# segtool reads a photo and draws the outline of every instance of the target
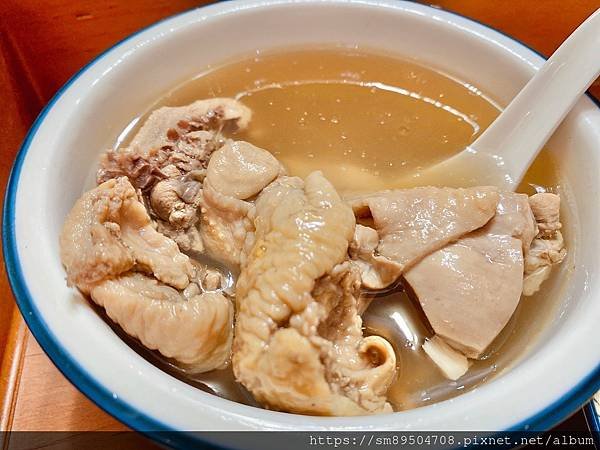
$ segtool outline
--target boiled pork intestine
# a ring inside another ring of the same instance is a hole
[[[304,180],[284,177],[268,186],[257,199],[254,244],[238,281],[236,297],[237,307],[233,359],[233,366],[236,377],[260,402],[272,408],[293,412],[323,415],[355,415],[392,411],[386,400],[386,392],[395,375],[395,355],[388,341],[378,336],[364,337],[357,305],[360,277],[351,264],[340,266],[345,261],[349,242],[353,237],[355,222],[351,209],[343,203],[331,184],[317,171]]]

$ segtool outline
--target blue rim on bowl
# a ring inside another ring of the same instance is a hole
[[[184,448],[193,444],[216,445],[189,433],[180,432],[146,414],[119,398],[114,398],[112,393],[85,371],[60,344],[39,313],[32,298],[22,272],[15,237],[15,209],[16,195],[23,162],[29,147],[41,123],[57,101],[75,80],[107,54],[144,31],[150,30],[163,22],[205,7],[206,5],[164,19],[132,34],[103,52],[82,68],[62,86],[37,117],[18,152],[9,177],[3,212],[2,235],[5,264],[10,284],[20,310],[31,331],[43,349],[65,377],[98,406],[130,427],[166,445]],[[531,417],[513,426],[507,431],[548,429],[567,417],[593,395],[600,387],[600,364],[592,372],[569,391],[543,410]],[[447,12],[492,30],[497,33],[516,42],[526,49],[543,58],[543,56],[519,41],[491,27],[451,11]],[[599,108],[600,102],[593,97],[588,95]],[[594,414],[597,430],[599,426],[598,416]]]
[[[591,430],[597,433],[600,433],[600,402],[594,398],[584,407],[584,413],[589,426]]]

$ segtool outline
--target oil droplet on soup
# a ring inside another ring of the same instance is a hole
[[[341,193],[360,192],[403,187],[398,183],[406,174],[444,159],[460,151],[475,139],[500,114],[499,106],[475,86],[414,62],[372,52],[341,48],[317,48],[308,50],[292,50],[258,54],[205,71],[174,89],[149,108],[149,112],[161,106],[176,106],[188,104],[197,99],[219,96],[236,97],[253,110],[253,118],[248,129],[230,137],[248,141],[273,153],[286,167],[290,175],[305,176],[313,170],[322,170]],[[403,292],[374,299],[365,316],[366,331],[388,337],[392,342],[398,355],[399,375],[389,392],[389,400],[397,411],[450,398],[475,387],[515,363],[528,347],[533,345],[543,325],[554,313],[557,302],[548,295],[548,288],[545,284],[537,295],[522,300],[512,319],[481,361],[475,361],[467,374],[457,382],[448,381],[419,347],[429,333],[419,310]],[[252,400],[235,385],[229,371],[225,376],[222,371],[199,375],[186,380],[194,385],[207,386],[209,391],[236,401],[252,404]],[[530,194],[535,192],[533,185],[554,189],[558,184],[557,172],[548,152],[543,151],[533,165],[518,190]],[[168,371],[176,370],[158,355],[142,351],[144,356]],[[138,126],[131,126],[121,137],[124,144],[139,130]],[[174,374],[186,381],[185,374]],[[565,236],[569,246],[568,231]]]

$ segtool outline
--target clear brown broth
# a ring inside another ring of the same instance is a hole
[[[206,70],[165,95],[149,108],[148,112],[162,106],[180,106],[202,98],[226,96],[238,98],[254,111],[250,128],[233,136],[269,150],[285,165],[291,175],[305,176],[313,170],[322,170],[341,193],[398,188],[404,175],[453,155],[473,141],[499,115],[500,107],[474,85],[411,61],[371,51],[343,48],[316,48],[263,53],[258,51],[252,56]],[[534,342],[557,303],[543,288],[536,296],[523,299],[510,322],[482,360],[474,362],[467,375],[456,382],[448,381],[418,347],[429,333],[419,310],[403,291],[373,300],[365,318],[366,331],[388,337],[394,345],[399,360],[399,376],[388,393],[395,410],[403,410],[447,399],[474,388],[516,362]],[[253,404],[251,397],[234,381],[230,369],[190,377],[154,352],[150,352],[128,339],[137,351],[157,365],[189,383],[235,401]],[[558,185],[558,175],[549,152],[543,150],[525,177],[518,191],[533,194],[537,185],[553,191]],[[139,125],[120,137],[119,144],[126,144],[138,129]]]

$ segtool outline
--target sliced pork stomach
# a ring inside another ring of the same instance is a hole
[[[91,296],[95,302],[104,308],[108,316],[122,327],[128,334],[137,338],[149,349],[157,350],[166,357],[172,358],[191,372],[203,372],[224,367],[229,360],[234,312],[232,303],[220,293],[206,293],[194,296],[185,300],[180,292],[149,277],[138,273],[132,273],[107,280],[93,287],[91,291]]]
[[[136,265],[153,273],[159,280],[178,288],[185,288],[194,272],[193,267],[186,256],[181,254],[174,242],[152,229],[150,218],[132,186],[125,177],[112,179],[85,193],[76,203],[67,217],[60,236],[61,259],[66,269],[67,279],[85,293],[89,292],[91,286],[107,278],[118,275],[131,269]]]
[[[427,256],[406,273],[405,277],[417,296],[425,314],[435,332],[453,346],[472,358],[478,358],[507,323],[518,303],[522,288],[523,264],[520,241],[507,236],[482,236],[465,238]]]
[[[404,274],[406,280],[414,291],[435,333],[470,358],[479,358],[510,319],[520,299],[523,284],[524,248],[528,248],[535,233],[535,223],[527,202],[527,196],[522,194],[502,193],[495,217],[483,228],[468,234],[451,244],[425,257]]]
[[[233,367],[236,378],[263,404],[271,408],[291,412],[322,415],[357,415],[391,410],[384,393],[395,372],[395,357],[388,343],[381,339],[363,338],[356,304],[357,272],[348,273],[350,266],[337,266],[346,259],[348,244],[353,235],[355,223],[351,209],[341,200],[331,185],[318,171],[309,175],[304,182],[297,178],[281,177],[262,191],[256,202],[255,232],[253,245],[236,287],[237,315],[234,340]],[[368,357],[373,354],[381,356],[375,360]]]
[[[213,154],[208,165],[206,178],[204,181],[201,213],[200,234],[207,252],[216,258],[233,266],[239,266],[246,235],[253,230],[252,220],[253,204],[245,200],[255,196],[281,173],[283,169],[278,161],[267,151],[242,141],[230,141]]]
[[[404,268],[409,267],[424,256],[440,248],[467,233],[483,226],[494,216],[499,199],[498,189],[494,187],[481,187],[462,189],[424,187],[411,189],[386,191],[374,194],[347,199],[358,217],[365,216],[372,216],[375,228],[379,235],[380,241],[376,251],[381,255],[399,264]]]

